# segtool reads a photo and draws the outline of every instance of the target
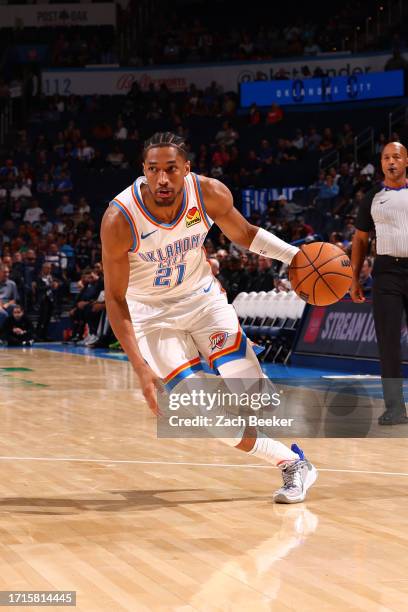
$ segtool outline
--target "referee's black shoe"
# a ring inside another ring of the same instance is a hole
[[[405,411],[401,412],[395,412],[391,410],[386,410],[378,419],[378,425],[391,425],[404,424],[408,424],[408,417]]]

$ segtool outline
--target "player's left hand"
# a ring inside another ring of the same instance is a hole
[[[147,402],[149,407],[156,416],[160,416],[160,412],[157,399],[157,394],[165,391],[161,380],[147,363],[144,364],[134,368],[140,382],[142,392]]]

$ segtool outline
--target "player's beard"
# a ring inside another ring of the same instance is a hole
[[[166,201],[156,199],[155,194],[153,194],[149,187],[149,189],[152,196],[156,205],[161,208],[170,207],[174,205],[179,195],[183,193],[184,186],[176,193],[175,193],[173,197],[165,200]]]

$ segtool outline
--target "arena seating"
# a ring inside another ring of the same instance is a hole
[[[294,338],[306,304],[294,291],[278,291],[274,290],[267,292],[242,292],[234,299],[233,304],[243,329],[249,338],[255,342],[265,346],[265,350],[261,357],[261,361],[279,361],[286,363],[289,359]]]

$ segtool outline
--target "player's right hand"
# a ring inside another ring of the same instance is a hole
[[[365,302],[365,299],[362,287],[359,281],[357,280],[353,280],[350,291],[351,298],[353,302],[357,303],[361,303]]]
[[[134,367],[136,373],[139,379],[142,391],[148,405],[152,412],[158,417],[160,414],[157,398],[158,393],[163,392],[164,389],[162,381],[154,372],[150,366],[146,363],[136,367]]]

